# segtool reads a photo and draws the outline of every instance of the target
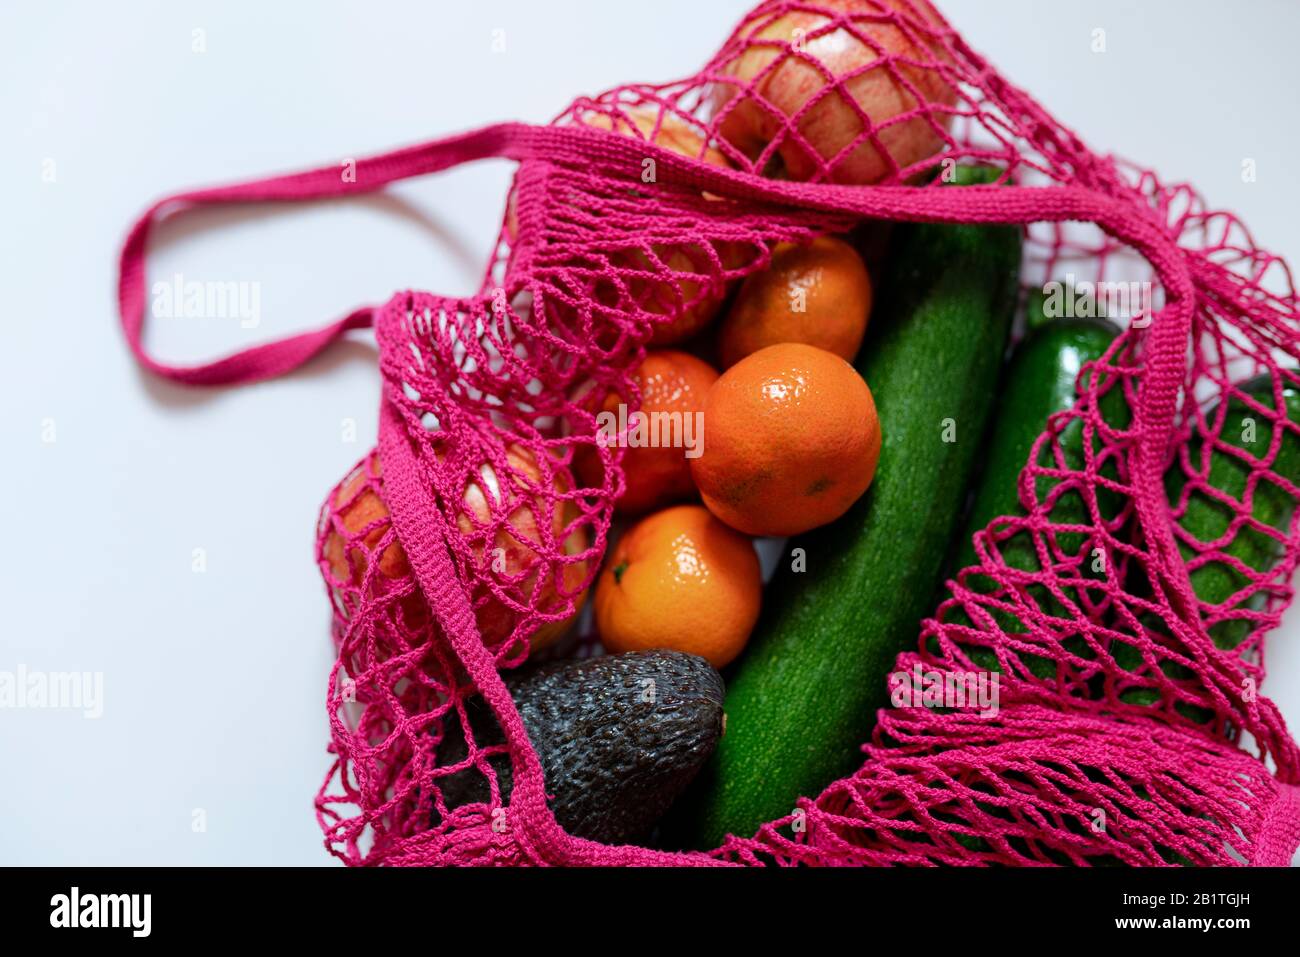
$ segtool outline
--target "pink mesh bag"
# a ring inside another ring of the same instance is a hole
[[[1257,247],[1233,215],[1208,209],[1193,190],[1094,152],[971,49],[924,0],[777,0],[754,9],[697,76],[578,99],[548,127],[503,124],[360,161],[346,182],[335,167],[171,196],[150,208],[130,232],[121,258],[120,311],[130,348],[151,371],[193,385],[226,385],[276,376],[298,366],[350,330],[375,327],[383,388],[378,447],[327,495],[315,553],[332,602],[338,655],[326,695],[334,761],[315,802],[327,849],[349,864],[1285,864],[1300,841],[1300,759],[1276,706],[1254,690],[1264,675],[1263,639],[1288,603],[1300,546],[1295,517],[1281,530],[1252,515],[1251,496],[1266,483],[1300,496],[1273,463],[1292,432],[1281,388],[1299,386],[1300,313],[1287,264]],[[592,410],[609,391],[637,401],[629,371],[647,348],[705,320],[733,281],[765,266],[773,243],[844,231],[864,219],[1024,225],[1027,239],[1024,284],[1136,275],[1154,284],[1154,313],[1130,324],[1103,360],[1082,370],[1077,406],[1050,421],[1020,479],[1024,514],[997,520],[975,538],[979,564],[960,573],[897,667],[969,671],[972,654],[996,655],[1002,675],[999,716],[885,709],[858,772],[800,800],[801,831],[776,820],[707,854],[605,846],[564,833],[548,808],[541,766],[500,674],[541,650],[571,619],[598,569],[621,483],[620,450],[595,441]],[[476,295],[456,298],[409,290],[327,327],[191,368],[160,364],[143,350],[146,242],[153,222],[181,208],[229,202],[314,200],[382,189],[388,183],[492,156],[520,162],[497,249]],[[468,745],[459,766],[439,767],[436,743],[447,728],[464,728],[466,699],[484,697],[505,734],[502,746]],[[1219,439],[1227,400],[1244,402],[1274,436],[1259,459]],[[1002,167],[1002,185],[936,189],[925,174],[947,159]],[[1199,603],[1188,574],[1214,562],[1231,566],[1246,584],[1222,607]],[[1106,550],[1122,573],[1087,580],[1053,542],[1066,531]],[[491,780],[491,801],[447,809],[438,782],[472,764]],[[1092,522],[1058,528],[1036,490],[1040,476],[1084,498]],[[1193,540],[1176,521],[1199,494],[1225,512],[1222,538]],[[1205,481],[1209,453],[1233,454],[1249,469],[1242,496],[1228,496]],[[1244,529],[1269,541],[1281,559],[1260,573],[1224,552]],[[998,545],[1014,534],[1032,535],[1043,567],[1029,573],[1004,563]],[[1063,429],[1077,419],[1090,439],[1082,471],[1053,454]],[[569,466],[585,444],[605,465],[601,487],[582,487]],[[1109,390],[1122,390],[1133,418],[1123,429],[1105,421],[1098,404]],[[872,51],[864,64],[840,67],[811,53],[825,37],[833,48]],[[506,816],[490,764],[492,753],[508,753],[514,778]],[[869,116],[857,103],[862,92],[895,100],[887,118]],[[1222,650],[1210,629],[1236,620],[1243,640]],[[1235,385],[1260,372],[1272,375],[1272,396]],[[1101,517],[1098,493],[1122,504],[1123,523]],[[1040,605],[1049,593],[1073,612],[1064,624]],[[1184,473],[1176,501],[1165,493],[1168,469]],[[1026,625],[1013,635],[998,626],[1008,613]]]

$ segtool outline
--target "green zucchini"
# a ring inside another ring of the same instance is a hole
[[[1230,399],[1219,434],[1219,443],[1241,449],[1256,459],[1266,457],[1273,440],[1273,424],[1235,395]],[[1178,523],[1186,536],[1202,543],[1218,541],[1230,528],[1234,510],[1203,492],[1194,490],[1187,495],[1186,508]],[[1225,604],[1250,584],[1250,579],[1226,562],[1216,561],[1201,565],[1189,574],[1198,600],[1207,607]],[[1256,572],[1266,572],[1276,566],[1284,551],[1282,544],[1272,537],[1242,524],[1222,552]],[[1288,492],[1270,481],[1258,481],[1251,498],[1252,518],[1261,525],[1287,532],[1297,502]],[[1210,485],[1238,502],[1244,498],[1252,467],[1231,452],[1211,448],[1206,478]],[[1255,628],[1253,620],[1227,614],[1210,626],[1209,633],[1219,649],[1234,650]],[[1294,484],[1300,484],[1300,437],[1288,429],[1282,438],[1271,471]],[[1272,377],[1265,373],[1237,387],[1260,405],[1268,409],[1274,402]],[[1167,474],[1166,487],[1172,505],[1181,503],[1186,482],[1183,470],[1176,465]],[[1287,415],[1292,422],[1300,423],[1300,390],[1287,383],[1281,388]],[[1259,590],[1230,610],[1260,610],[1267,600],[1267,593]],[[1204,441],[1195,435],[1187,450],[1192,468],[1201,470]],[[1185,561],[1195,554],[1186,541],[1180,541],[1180,550]],[[1208,421],[1214,423],[1217,411],[1210,411]]]
[[[1023,514],[1018,491],[1019,477],[1050,415],[1072,408],[1076,400],[1076,381],[1083,364],[1100,359],[1121,330],[1106,318],[1062,318],[1035,324],[1015,350],[1008,366],[988,442],[986,463],[975,495],[955,566],[955,571],[977,563],[972,536],[998,517]],[[1075,418],[1062,432],[1058,440],[1067,468],[1081,470],[1085,467],[1082,421]],[[1028,536],[1016,536],[999,548],[1008,565],[1024,570],[1037,570],[1037,555]],[[1085,502],[1078,495],[1063,495],[1057,502],[1052,519],[1059,524],[1080,524],[1089,521]],[[1126,426],[1126,409],[1116,416],[1112,410],[1122,407],[1122,392],[1114,387],[1103,398],[1103,404],[1111,404],[1110,424]],[[1038,500],[1044,501],[1057,481],[1049,476],[1036,479]],[[1044,449],[1041,464],[1053,466],[1050,447]]]
[[[1083,365],[1100,359],[1118,336],[1120,328],[1104,318],[1050,318],[1042,316],[1042,298],[1030,302],[1026,333],[1008,364],[987,445],[987,458],[952,565],[953,575],[978,563],[972,538],[999,517],[1024,515],[1019,495],[1019,477],[1051,415],[1072,408],[1076,400],[1076,382]],[[1033,573],[1041,567],[1032,533],[1021,531],[999,541],[995,547],[1008,567]],[[1071,489],[1057,495],[1049,515],[1053,525],[1088,525],[1092,519],[1082,493]],[[1080,472],[1086,467],[1082,420],[1072,419],[1057,437],[1063,467]],[[1078,554],[1089,537],[1079,532],[1055,532],[1051,545],[1062,555],[1075,557],[1086,577],[1105,577],[1091,557]],[[1127,427],[1129,415],[1120,389],[1112,387],[1100,400],[1104,417],[1111,426]],[[1029,586],[1029,597],[1047,613],[1069,618],[1069,611],[1045,587]],[[1000,671],[996,654],[986,647],[965,647],[966,654],[980,669]],[[1045,678],[1055,675],[1055,662],[1041,655],[1021,655],[1033,674]],[[1115,518],[1122,504],[1114,493],[1101,488],[1097,502],[1103,519]],[[1026,626],[1011,614],[994,610],[993,617],[1005,633],[1026,632]],[[982,594],[997,590],[996,582],[981,573],[967,576],[966,586]],[[1051,475],[1035,479],[1038,501],[1047,502],[1059,480]],[[945,621],[969,626],[973,623],[963,609],[949,610]],[[1057,467],[1051,445],[1040,449],[1040,464]],[[1107,461],[1102,468],[1116,478],[1114,462]],[[1078,641],[1078,652],[1086,652],[1086,645]],[[1101,446],[1094,435],[1094,449]]]
[[[1267,591],[1260,590],[1231,603],[1251,582],[1241,571],[1222,561],[1210,561],[1190,571],[1189,580],[1201,605],[1220,608],[1207,632],[1220,650],[1235,650],[1255,629],[1256,623],[1236,612],[1261,610],[1267,601]],[[1180,511],[1178,545],[1183,561],[1190,561],[1198,553],[1188,540],[1206,544],[1220,540],[1228,532],[1235,510],[1201,490],[1186,491],[1186,472],[1178,461],[1166,472],[1165,489],[1172,508]],[[1203,435],[1194,432],[1185,451],[1189,468],[1200,475],[1203,470],[1207,484],[1236,501],[1242,501],[1253,468],[1233,453],[1212,445],[1207,453]],[[1235,394],[1229,401],[1219,433],[1219,444],[1239,449],[1256,458],[1264,458],[1271,446],[1274,428],[1268,418],[1255,412]],[[1243,524],[1219,551],[1258,573],[1273,569],[1285,551],[1280,541]],[[1260,524],[1287,532],[1297,503],[1288,492],[1270,481],[1258,481],[1251,498],[1252,517]],[[1281,441],[1271,471],[1294,484],[1300,484],[1300,437],[1288,429]],[[1274,402],[1272,377],[1265,373],[1235,387],[1266,409]],[[1137,673],[1146,662],[1139,647],[1115,639],[1109,651],[1121,668]],[[1136,686],[1120,692],[1120,700],[1130,704],[1153,705],[1162,699],[1160,689]],[[1281,390],[1288,419],[1300,425],[1300,391],[1287,382]],[[1213,711],[1179,700],[1174,708],[1190,720],[1203,724],[1213,719]],[[1139,619],[1148,632],[1163,642],[1174,642],[1160,617],[1145,613]],[[1158,665],[1167,678],[1190,679],[1194,673],[1173,660],[1161,659]],[[1141,594],[1150,594],[1150,582],[1138,581],[1129,589]],[[1210,409],[1206,421],[1217,422],[1219,408]]]
[[[667,830],[686,847],[713,847],[728,833],[749,836],[764,822],[791,814],[799,796],[814,796],[861,764],[860,747],[874,728],[876,711],[888,702],[887,674],[899,652],[916,643],[921,619],[932,610],[932,600],[967,493],[993,399],[1016,300],[1022,240],[1019,227],[915,224],[898,226],[879,304],[857,365],[874,394],[884,441],[873,486],[840,520],[791,541],[764,598],[764,611],[746,651],[727,680],[727,729],[710,764],[683,801]],[[977,169],[962,176],[968,182],[993,180]]]
[[[1044,296],[1035,290],[1026,306],[1026,332],[1008,363],[989,434],[983,470],[975,490],[965,528],[957,543],[951,574],[978,564],[972,538],[998,517],[1024,515],[1019,496],[1019,477],[1051,415],[1074,407],[1078,377],[1084,365],[1102,358],[1121,331],[1105,318],[1056,318],[1047,314]],[[1021,531],[997,543],[997,549],[1007,566],[1025,571],[1039,570],[1038,554],[1031,535]],[[1064,428],[1057,439],[1064,466],[1081,471],[1086,465],[1081,421],[1075,419]],[[1084,498],[1070,490],[1058,496],[1050,514],[1053,524],[1089,524],[1090,518]],[[1127,426],[1128,415],[1121,391],[1113,386],[1100,400],[1104,418],[1112,425]],[[962,650],[975,666],[986,671],[1001,671],[995,650],[962,642]],[[1043,680],[1056,676],[1056,664],[1052,659],[1022,651],[1017,655],[1033,675]],[[1068,616],[1067,610],[1047,591],[1031,585],[1031,598],[1051,615]],[[1055,545],[1062,553],[1076,555],[1086,539],[1077,533],[1057,533]],[[996,610],[991,613],[999,628],[1009,634],[1028,630],[1015,616]],[[992,850],[983,839],[957,831],[950,836],[969,850],[980,852]],[[1098,493],[1098,506],[1105,519],[1118,514],[1120,503],[1113,493]],[[982,574],[971,574],[966,586],[983,593],[996,591],[996,583]],[[1058,479],[1043,476],[1035,480],[1038,501],[1046,501]],[[974,624],[963,609],[949,610],[945,622],[970,626]],[[1081,657],[1090,654],[1085,642],[1068,636],[1063,643]],[[1005,809],[979,801],[981,812],[1005,816]],[[1041,449],[1039,462],[1054,465],[1051,446]],[[939,654],[937,638],[932,636],[930,652]],[[1091,571],[1092,562],[1084,562],[1084,571]]]

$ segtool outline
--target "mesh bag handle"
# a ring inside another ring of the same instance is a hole
[[[371,193],[403,179],[434,173],[480,158],[507,155],[507,144],[518,137],[519,124],[501,124],[356,160],[354,179],[345,181],[335,165],[222,186],[180,192],[162,198],[149,207],[130,228],[120,256],[118,294],[120,318],[129,347],[142,365],[160,376],[188,385],[209,386],[242,384],[280,376],[302,365],[350,330],[369,327],[373,323],[374,309],[365,306],[324,327],[254,346],[213,361],[180,367],[157,360],[145,347],[142,340],[146,306],[147,247],[152,228],[163,219],[185,210],[229,204],[305,202]]]

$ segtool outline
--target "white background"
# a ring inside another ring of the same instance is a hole
[[[3,544],[0,548],[0,667],[104,672],[104,717],[36,710],[0,712],[0,863],[327,863],[311,802],[327,766],[324,689],[331,658],[327,605],[311,556],[316,510],[328,487],[374,442],[377,388],[373,348],[365,336],[282,381],[230,391],[189,391],[139,372],[116,326],[115,260],[126,225],[160,193],[335,161],[508,118],[544,122],[574,97],[626,81],[674,79],[700,66],[747,6],[746,0],[625,2],[159,3],[6,4],[0,14],[0,271],[4,310],[0,356]],[[1300,5],[1276,2],[939,0],[972,44],[1097,148],[1118,149],[1240,212],[1265,247],[1300,258],[1296,39]],[[392,189],[392,197],[266,214],[220,213],[191,216],[158,236],[151,275],[260,282],[262,325],[242,330],[236,321],[153,323],[148,342],[171,361],[196,361],[324,321],[408,286],[455,294],[473,291],[496,230],[511,168],[495,161]],[[1272,638],[1269,692],[1300,725],[1300,616]],[[341,442],[341,420],[358,421],[357,443]],[[1258,182],[1241,182],[1242,159],[1257,161]],[[191,571],[193,549],[206,550],[207,573]],[[1090,51],[1096,27],[1106,30],[1106,53]],[[505,29],[506,52],[492,53],[492,31]],[[205,30],[206,53],[191,51],[194,29]],[[191,830],[195,808],[206,813],[207,832]],[[45,421],[53,419],[57,441],[42,443]],[[46,160],[54,161],[55,183],[41,181]]]

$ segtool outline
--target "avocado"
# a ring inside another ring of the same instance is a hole
[[[503,677],[543,768],[550,806],[559,824],[572,835],[606,843],[623,843],[644,837],[710,757],[722,733],[724,688],[720,676],[702,657],[673,651],[654,650],[528,666]],[[447,810],[471,803],[490,803],[489,780],[474,766],[436,780]],[[464,705],[478,747],[504,744],[504,735],[484,699],[475,696]],[[436,751],[439,768],[465,761],[469,752],[456,710],[447,715],[445,733]],[[503,751],[485,759],[495,772],[503,804],[508,802],[513,782],[509,755]],[[436,825],[441,815],[435,805],[431,822]]]

